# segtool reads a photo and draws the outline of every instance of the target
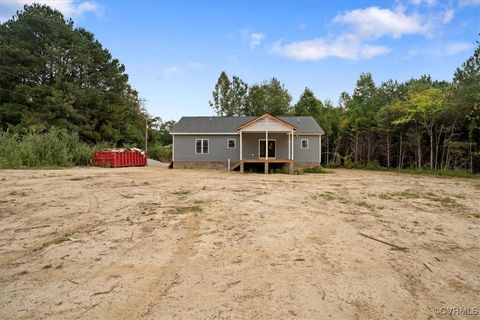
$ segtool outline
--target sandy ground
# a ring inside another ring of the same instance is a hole
[[[59,170],[0,170],[0,319],[479,319],[479,315],[436,315],[435,308],[459,306],[480,309],[480,180],[452,179],[352,170],[336,170],[330,174],[280,175],[245,174],[209,171],[171,170],[159,166],[126,169],[78,168]],[[373,240],[359,233],[389,242],[397,247]]]

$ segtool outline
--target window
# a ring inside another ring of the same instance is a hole
[[[301,149],[308,149],[308,139],[301,139]]]
[[[236,140],[234,139],[228,139],[228,149],[235,149],[236,147]]]
[[[207,139],[195,139],[195,153],[198,154],[208,154],[209,152],[209,140]]]

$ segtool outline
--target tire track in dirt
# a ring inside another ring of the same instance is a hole
[[[33,260],[35,256],[43,255],[46,251],[50,250],[50,243],[53,244],[58,240],[76,233],[85,231],[95,227],[104,221],[94,221],[88,220],[86,222],[71,226],[63,227],[46,226],[45,229],[50,229],[49,234],[41,237],[31,247],[9,252],[3,253],[2,262],[8,262],[6,263],[0,263],[1,267],[8,265],[14,266],[21,265]],[[88,208],[86,212],[94,214],[98,212],[100,207],[98,198],[94,195],[88,195]],[[15,233],[18,226],[4,231]],[[20,261],[18,260],[25,259],[27,260]],[[23,223],[27,226],[26,222]]]
[[[179,273],[189,257],[193,255],[195,242],[199,235],[200,220],[197,215],[193,213],[186,217],[184,224],[186,231],[184,238],[180,240],[167,265],[162,270],[148,268],[145,281],[140,285],[135,288],[132,288],[134,292],[129,294],[126,299],[110,305],[106,306],[103,311],[105,316],[117,319],[143,319],[149,316],[152,310],[169,292],[175,286],[183,282]],[[121,303],[125,301],[128,303]]]
[[[99,209],[99,201],[97,196],[95,195],[89,195],[89,199],[88,212],[93,213],[98,211]]]

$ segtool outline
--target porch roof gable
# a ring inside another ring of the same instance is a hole
[[[282,132],[288,132],[293,130],[296,131],[297,127],[284,120],[269,114],[266,114],[250,120],[236,128],[236,132],[243,131],[258,131],[263,132],[261,131]]]

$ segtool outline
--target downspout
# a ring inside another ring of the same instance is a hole
[[[322,143],[321,145],[322,138],[322,134],[320,134],[319,137],[319,165],[321,165],[322,161],[321,155],[322,153]]]
[[[172,134],[172,163],[175,159],[174,155],[175,153],[175,136],[176,135]]]

